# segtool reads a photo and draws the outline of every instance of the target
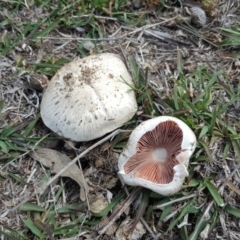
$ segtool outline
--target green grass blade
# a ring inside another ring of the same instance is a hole
[[[19,238],[18,238],[7,233],[6,233],[0,229],[0,237],[2,234],[2,236],[6,238],[4,239],[13,240],[19,240]]]
[[[212,135],[213,135],[214,126],[216,125],[217,113],[217,109],[216,109],[212,112],[211,121],[209,127],[209,134]]]
[[[215,201],[218,205],[219,206],[223,207],[224,206],[224,202],[222,198],[218,192],[217,188],[208,180],[206,180],[205,183],[207,188],[211,194]]]
[[[205,142],[201,140],[198,141],[198,142],[200,146],[202,146],[205,150],[207,154],[208,157],[208,161],[213,162],[212,155],[209,148],[206,143],[207,142]]]
[[[227,205],[224,209],[225,211],[234,216],[240,218],[240,209],[238,208],[233,207],[229,205]]]
[[[195,206],[194,207],[190,201],[181,211],[180,215],[170,223],[170,224],[167,231],[168,232],[173,229],[182,218],[187,214],[194,213],[198,213],[199,211],[199,209],[196,209]]]
[[[2,151],[2,152],[7,153],[9,152],[9,149],[7,145],[4,141],[0,140],[0,147]]]
[[[161,215],[159,219],[159,223],[163,223],[162,222],[171,212],[172,204],[170,204],[164,207]]]
[[[214,228],[218,220],[219,215],[219,211],[220,212],[218,208],[217,207],[211,215],[210,226],[210,231]]]
[[[109,204],[108,205],[106,208],[101,211],[102,212],[96,213],[92,212],[92,215],[96,217],[102,217],[107,215],[116,205],[124,196],[126,194],[122,193],[120,194]]]
[[[10,172],[8,172],[8,175],[18,182],[25,185],[28,184],[27,182],[20,177]]]
[[[4,100],[1,100],[0,103],[0,115],[1,117],[1,113],[4,105]]]
[[[35,126],[40,117],[40,115],[39,115],[35,118],[37,119],[35,119],[29,123],[29,124],[24,131],[23,136],[23,137],[27,137],[31,132]]]
[[[177,92],[177,88],[174,88],[173,92],[173,96],[174,106],[176,110],[179,110],[179,105],[178,100],[179,102],[179,97]]]
[[[198,139],[200,139],[204,136],[205,136],[208,131],[209,127],[210,126],[205,125],[201,130],[201,131],[199,135]]]
[[[31,232],[41,239],[43,237],[42,234],[42,233],[37,227],[31,219],[28,219],[23,221],[25,225],[29,228]]]
[[[21,211],[32,211],[41,212],[45,212],[46,210],[46,209],[40,206],[34,204],[28,203],[23,204],[20,208]]]
[[[7,138],[8,137],[15,132],[20,129],[20,126],[14,126],[16,127],[8,126],[6,127],[2,130],[1,137],[2,138]]]
[[[31,40],[36,41],[40,41],[41,38],[44,37],[50,32],[58,26],[61,21],[60,19],[57,20],[49,24],[48,27],[45,28],[45,29],[40,32],[36,34],[35,35]]]
[[[61,213],[68,213],[80,211],[84,209],[87,205],[87,203],[85,202],[83,203],[76,203],[67,205],[61,208],[59,208],[55,211],[60,214]]]
[[[8,240],[28,240],[30,239],[21,232],[23,231],[17,230],[16,230],[8,226],[6,226],[2,225],[0,231],[0,235],[3,234],[6,238]],[[4,231],[5,229],[7,232],[7,233]],[[2,230],[3,228],[3,232]]]

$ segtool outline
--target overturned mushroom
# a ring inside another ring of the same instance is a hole
[[[77,141],[88,141],[102,136],[109,132],[114,130],[122,125],[132,118],[137,110],[137,105],[134,92],[131,88],[133,81],[123,61],[117,55],[109,53],[105,53],[76,60],[65,65],[59,70],[51,80],[43,96],[41,107],[41,116],[46,126],[59,135]]]
[[[194,151],[196,146],[196,137],[190,128],[183,122],[177,118],[166,116],[162,116],[144,122],[137,127],[132,133],[126,147],[120,156],[118,164],[119,168],[119,173],[126,184],[134,186],[141,186],[150,189],[155,192],[164,195],[171,195],[179,191],[188,173],[187,169],[190,157]]]

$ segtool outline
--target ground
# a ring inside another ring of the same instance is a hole
[[[240,175],[239,170],[240,143],[239,139],[240,121],[240,58],[239,54],[240,40],[240,4],[238,0],[220,1],[155,1],[149,0],[49,1],[14,1],[0,0],[0,190],[0,239],[190,239],[240,239]],[[136,115],[117,132],[89,142],[76,143],[58,136],[44,126],[40,114],[40,105],[44,90],[57,70],[70,61],[103,52],[119,54],[125,63],[135,82],[134,90],[137,98],[138,108]],[[192,129],[197,138],[197,146],[188,166],[189,173],[180,192],[168,198],[143,189],[124,186],[118,175],[118,158],[127,142],[131,131],[143,121],[162,115],[177,116]],[[64,168],[68,169],[59,176],[59,172]],[[73,166],[65,167],[72,162]]]

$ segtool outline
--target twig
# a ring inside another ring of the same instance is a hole
[[[86,18],[93,17],[97,19],[101,19],[110,20],[117,21],[118,19],[113,17],[109,17],[96,15],[92,14],[84,14],[86,15],[71,16],[71,18]]]
[[[43,186],[37,190],[37,193],[42,194],[47,188],[50,185],[60,176],[61,176],[63,172],[65,172],[68,168],[74,164],[81,158],[87,154],[89,152],[109,139],[115,136],[121,132],[127,132],[124,130],[118,129],[96,143],[91,146],[85,150],[80,154],[76,157],[69,163],[60,171]]]
[[[98,230],[98,232],[100,235],[104,234],[105,231],[113,224],[130,205],[140,192],[142,188],[140,187],[136,187],[126,199],[113,213],[109,218],[102,222],[102,224]]]
[[[150,234],[151,234],[153,240],[157,240],[158,238],[153,232],[149,226],[148,224],[142,216],[141,219],[140,219],[142,223]]]
[[[233,175],[237,172],[240,167],[240,163],[238,163],[234,168],[234,170],[228,175],[223,184],[224,185],[226,185],[227,184],[229,179],[233,177]]]
[[[87,149],[79,155],[74,159],[71,162],[52,178],[42,187],[40,189],[36,190],[29,196],[23,201],[13,208],[14,209],[9,210],[9,212],[13,212],[15,211],[25,203],[29,201],[31,198],[37,194],[43,194],[44,192],[50,184],[52,184],[63,172],[67,170],[68,167],[75,163],[86,154],[93,149],[107,140],[110,139],[121,132],[129,132],[129,130],[124,130],[118,129],[96,143]],[[44,138],[40,139],[34,146],[33,148],[34,150],[36,146],[50,134],[47,134]],[[21,156],[23,156],[29,153],[31,151],[28,151]]]
[[[207,42],[211,45],[217,48],[219,47],[211,41],[209,40],[204,36],[202,36],[204,35],[199,32],[201,31],[198,31],[188,24],[190,26],[188,27],[187,27],[182,24],[177,24],[178,27],[198,37]]]
[[[192,195],[184,196],[184,197],[173,200],[166,203],[161,204],[154,207],[152,208],[155,209],[162,209],[164,207],[176,202],[182,201],[187,199],[196,197],[198,195],[196,194],[190,194]]]
[[[71,40],[66,42],[65,43],[58,47],[53,50],[53,52],[55,52],[61,49],[62,48],[63,48],[68,44],[72,41]]]
[[[139,33],[137,32],[142,32],[147,29],[160,25],[161,25],[178,17],[174,17],[169,19],[168,19],[161,22],[156,23],[147,25],[144,26],[136,29],[128,33],[124,34],[120,37],[114,38],[92,38],[76,37],[39,37],[37,38],[44,39],[58,39],[75,40],[94,41],[113,41],[120,40],[127,37],[128,36],[132,34]],[[127,38],[127,40],[133,40],[133,38]],[[136,40],[135,38],[134,40]]]
[[[75,41],[79,40],[84,41],[82,40],[87,41],[113,41],[120,40],[124,38],[124,36],[120,36],[122,37],[112,38],[92,38],[76,37],[39,37],[37,38],[44,39],[50,39],[57,40],[55,39],[64,40],[77,40]]]
[[[28,184],[36,171],[36,167],[31,173],[27,180],[27,182]],[[27,187],[27,185],[25,185],[22,191],[19,195],[21,196],[25,191]]]
[[[165,23],[173,20],[177,18],[177,16],[169,19],[164,20],[164,21],[152,24],[149,24],[136,29],[129,33],[127,33],[124,35],[123,36],[132,34],[144,31],[145,30],[156,26],[161,25]]]
[[[181,45],[186,47],[190,47],[190,44],[189,43],[185,43],[175,38],[171,35],[167,33],[154,30],[144,30],[144,32],[143,33],[148,36],[149,36],[149,35],[164,41],[168,43],[170,42],[171,43],[177,45]]]
[[[142,216],[140,219],[142,223],[150,234],[151,234],[153,240],[154,238],[154,240],[157,239],[157,237],[153,232],[149,226],[148,224]],[[120,182],[121,180],[122,186],[123,186],[125,191],[128,196],[130,195],[130,194],[125,184],[124,183],[123,179],[119,176]]]

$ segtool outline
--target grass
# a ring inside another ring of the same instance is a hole
[[[240,32],[238,28],[239,27],[234,27],[233,29],[221,28],[221,29],[223,32],[223,34],[226,38],[221,45],[224,46],[239,47],[240,45],[240,39],[239,41],[240,36]]]
[[[221,68],[213,71],[209,64],[202,63],[190,73],[185,72],[182,56],[178,55],[176,66],[177,75],[171,75],[168,79],[173,84],[169,92],[162,95],[160,108],[158,100],[161,93],[150,84],[150,69],[142,70],[134,60],[130,59],[128,63],[135,82],[135,86],[131,86],[135,92],[141,113],[125,125],[122,129],[132,129],[145,119],[161,115],[175,116],[186,122],[195,133],[198,141],[197,148],[191,159],[189,167],[189,176],[186,180],[182,190],[173,196],[167,197],[145,190],[136,199],[141,202],[138,207],[137,214],[130,207],[130,212],[123,214],[118,223],[123,221],[128,214],[133,219],[133,226],[142,218],[153,227],[155,235],[167,239],[172,236],[187,240],[199,239],[205,234],[210,239],[216,239],[216,228],[223,226],[219,219],[226,225],[240,220],[240,205],[236,202],[239,197],[239,187],[234,175],[239,162],[240,148],[240,125],[239,120],[226,114],[231,106],[240,100],[239,96],[240,86],[239,81],[233,81],[227,69]],[[145,24],[148,19],[144,17],[146,13],[130,11],[126,0],[114,1],[112,5],[109,0],[82,1],[37,1],[33,2],[21,1],[3,1],[0,7],[0,12],[8,8],[8,13],[0,24],[0,29],[5,29],[0,40],[0,55],[7,57],[14,51],[21,48],[24,43],[32,49],[38,49],[38,61],[26,61],[24,54],[20,55],[16,62],[17,71],[13,79],[24,77],[26,73],[37,72],[51,77],[65,63],[71,61],[71,57],[89,55],[88,51],[83,46],[84,41],[78,42],[74,45],[74,54],[70,57],[66,55],[57,55],[51,50],[49,54],[41,55],[44,50],[44,41],[50,37],[61,32],[67,35],[69,30],[82,27],[88,30],[83,38],[91,39],[95,46],[93,53],[101,51],[95,39],[106,36],[105,23],[99,16],[109,18],[111,23],[133,27]],[[98,224],[105,220],[127,198],[124,190],[119,184],[112,190],[114,194],[109,204],[99,212],[88,211],[88,203],[66,198],[68,180],[62,180],[57,187],[52,187],[47,193],[22,203],[18,211],[22,217],[20,226],[9,226],[3,223],[0,233],[5,239],[42,239],[69,238],[95,232]],[[57,137],[44,137],[36,131],[41,127],[40,115],[17,124],[10,124],[0,129],[0,154],[1,158],[0,183],[7,181],[16,186],[29,188],[46,183],[52,175],[50,171],[42,171],[41,176],[33,183],[29,183],[25,173],[12,169],[15,163],[27,156],[27,152],[33,148],[39,147],[45,142],[57,141]],[[239,48],[239,27],[234,27],[230,29],[223,28],[221,33],[224,39],[220,47],[214,44],[214,48],[219,51]],[[33,6],[41,8],[44,13],[35,21],[23,18],[19,21],[15,16],[22,10],[33,9]],[[129,133],[121,133],[110,142],[110,151],[121,151],[127,143]],[[0,100],[0,119],[7,100]],[[92,166],[86,160],[83,164],[86,170]],[[228,230],[236,231],[237,227],[232,225]],[[227,175],[223,167],[229,170]],[[96,196],[90,201],[95,201]],[[131,194],[132,188],[128,188]],[[100,171],[107,171],[107,168]],[[236,197],[236,201],[231,200]]]
[[[173,213],[177,205],[178,211],[170,218],[168,218],[169,223],[167,233],[169,233],[186,219],[190,219],[181,229],[182,239],[199,239],[201,232],[208,226],[213,229],[219,216],[222,211],[229,214],[233,214],[233,211],[229,211],[231,207],[222,197],[219,192],[221,187],[225,184],[226,179],[220,179],[217,173],[205,174],[198,174],[193,170],[198,164],[210,167],[216,164],[216,156],[213,156],[211,146],[216,142],[221,142],[221,154],[224,160],[232,157],[232,152],[239,152],[239,148],[240,144],[238,134],[240,130],[240,124],[227,118],[225,114],[229,106],[239,99],[238,91],[235,90],[231,84],[223,84],[219,79],[220,76],[224,76],[224,71],[212,72],[204,65],[195,70],[196,71],[186,78],[183,74],[180,74],[178,79],[175,79],[175,86],[171,95],[166,96],[165,106],[168,110],[171,116],[176,116],[186,122],[194,131],[197,136],[198,143],[196,152],[201,153],[192,157],[189,169],[190,174],[182,191],[172,197],[165,197],[154,194],[150,195],[154,203],[148,207],[146,214],[148,220],[159,219],[157,226],[161,228],[164,223],[164,219],[171,213]],[[177,203],[168,205],[167,208],[161,208],[162,211],[156,211],[157,206],[175,199]],[[143,99],[153,103],[154,92]],[[195,198],[199,193],[205,198],[204,202],[199,201]],[[142,98],[145,92],[145,86],[138,89]],[[207,213],[207,219],[205,212],[210,201],[214,201]],[[184,196],[190,196],[192,193],[195,199],[185,199]],[[234,208],[236,212],[235,216],[239,216],[240,208]],[[150,111],[158,114],[153,107]],[[237,164],[238,155],[235,154]],[[177,201],[183,197],[184,201]],[[155,198],[161,198],[157,202]],[[227,102],[222,96],[228,99]],[[212,97],[216,94],[220,96]],[[194,224],[189,224],[193,220]],[[224,82],[228,82],[227,78]],[[239,85],[235,88],[239,89]]]
[[[231,151],[240,146],[238,134],[240,127],[239,123],[235,123],[234,127],[228,125],[224,120],[224,114],[230,104],[240,98],[230,86],[219,84],[218,77],[225,73],[221,71],[214,73],[209,72],[207,66],[202,66],[186,79],[181,73],[175,84],[172,95],[167,96],[165,104],[173,117],[176,112],[185,112],[184,109],[188,109],[188,112],[177,116],[184,121],[193,129],[197,136],[198,140],[198,144],[196,152],[201,151],[200,155],[192,157],[189,169],[190,175],[182,190],[174,196],[170,197],[166,197],[151,193],[149,199],[143,201],[149,202],[143,216],[148,220],[159,219],[156,227],[160,229],[164,225],[167,217],[168,227],[166,233],[169,233],[179,225],[184,224],[180,230],[183,239],[198,239],[201,232],[208,226],[213,229],[219,216],[220,212],[224,211],[229,214],[238,217],[240,216],[240,209],[232,206],[225,202],[219,192],[219,187],[216,186],[216,181],[221,180],[221,185],[225,183],[224,179],[218,179],[216,172],[209,175],[201,175],[194,172],[194,169],[197,164],[214,165],[214,157],[210,148],[211,143],[217,141],[222,141],[225,146],[223,154],[225,159],[231,157]],[[86,203],[80,203],[67,205],[56,209],[53,208],[59,200],[62,193],[63,187],[58,190],[55,196],[55,203],[50,205],[47,210],[37,205],[27,203],[21,206],[20,210],[23,211],[31,212],[32,217],[24,221],[25,226],[39,239],[45,239],[50,233],[43,230],[49,227],[52,236],[72,237],[82,232],[91,230],[91,227],[99,223],[102,217],[107,216],[111,210],[122,199],[123,195],[116,197],[102,212],[94,213],[80,217],[75,213],[78,211],[86,211]],[[145,101],[151,102],[144,111],[145,114],[154,113],[158,115],[155,108],[150,108],[154,105],[153,101],[154,93],[146,83],[139,71],[134,63],[132,63],[133,71],[139,81],[136,85],[139,104]],[[71,220],[71,224],[62,224],[57,226],[55,220],[62,214],[68,214]],[[226,103],[221,97],[218,101],[211,97],[217,90],[231,101]],[[187,200],[186,196],[192,195],[197,196],[201,193],[202,198],[206,198],[203,202],[194,197]],[[191,219],[195,223],[184,225],[185,219]],[[209,210],[207,219],[205,212],[212,200],[213,202]],[[157,206],[174,201],[176,201],[163,208]],[[173,212],[177,205],[178,211],[171,217],[168,216]],[[193,85],[193,96],[191,96],[189,85]],[[147,89],[150,94],[145,94]]]
[[[17,21],[7,14],[5,21],[1,22],[0,26],[6,28],[10,27],[14,29],[14,34],[11,32],[5,32],[0,41],[0,54],[5,55],[13,48],[22,44],[26,41],[33,47],[43,39],[51,32],[58,28],[64,27],[65,28],[88,27],[90,30],[86,37],[93,38],[103,37],[102,29],[96,14],[100,13],[109,6],[109,0],[89,1],[77,0],[79,1],[57,1],[53,3],[49,1],[36,1],[35,5],[42,7],[43,9],[47,9],[51,3],[52,10],[46,17],[45,15],[36,22],[30,21]],[[126,4],[126,0],[119,1],[115,1],[111,12],[115,18],[128,24],[135,23],[138,16],[129,12],[118,12],[120,8]],[[13,14],[22,9],[23,6],[27,7],[25,1],[10,2]],[[3,5],[0,10],[3,10]],[[83,48],[78,51],[83,51]]]
[[[1,130],[0,141],[1,152],[5,154],[9,157],[12,157],[11,153],[12,151],[15,153],[17,152],[15,151],[24,152],[30,147],[29,143],[37,140],[39,139],[29,138],[28,137],[32,130],[35,126],[39,118],[39,117],[29,123],[25,123],[21,125],[15,126],[7,126]],[[16,133],[20,131],[23,130],[22,134]],[[22,145],[24,147],[19,147]]]

